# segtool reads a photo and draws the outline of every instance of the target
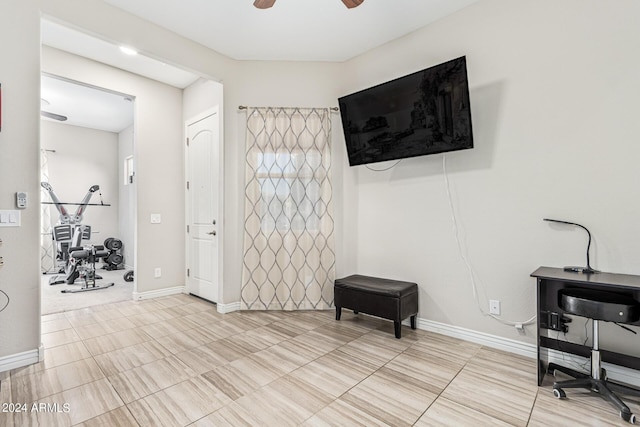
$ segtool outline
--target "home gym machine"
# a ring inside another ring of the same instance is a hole
[[[95,272],[95,263],[98,259],[107,257],[109,253],[102,246],[82,245],[82,240],[89,240],[91,236],[91,227],[87,225],[82,225],[83,213],[94,193],[100,189],[98,185],[91,186],[83,199],[79,204],[74,214],[69,214],[63,203],[58,198],[50,184],[46,182],[41,182],[41,186],[48,192],[54,205],[60,214],[58,224],[53,227],[53,239],[56,243],[59,272],[65,274],[52,277],[49,282],[50,286],[63,283],[72,284],[80,277],[85,281],[81,289],[63,290],[63,293],[102,289],[115,285],[111,283],[106,285],[96,285],[96,279],[102,279]],[[101,206],[110,206],[104,204],[101,197]]]
[[[82,247],[70,248],[69,252],[70,264],[75,266],[75,276],[70,284],[67,278],[68,285],[74,283],[76,278],[81,277],[84,282],[80,288],[72,289],[66,289],[60,291],[63,293],[72,293],[102,289],[114,286],[114,283],[96,285],[96,279],[102,279],[96,273],[96,269],[95,265],[97,260],[108,255],[108,251],[104,250],[103,246],[86,245]]]

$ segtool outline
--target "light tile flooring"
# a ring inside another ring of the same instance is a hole
[[[282,426],[472,426],[627,425],[607,403],[587,391],[568,390],[569,399],[560,401],[552,396],[549,379],[544,387],[536,387],[535,361],[445,336],[404,327],[402,340],[394,339],[392,322],[343,311],[342,321],[334,321],[334,312],[238,312],[222,315],[210,304],[185,294],[148,301],[114,303],[42,317],[42,326],[45,360],[35,365],[0,374],[0,402],[14,413],[0,412],[0,426],[239,426],[243,425]],[[634,412],[640,414],[640,400],[626,399]]]

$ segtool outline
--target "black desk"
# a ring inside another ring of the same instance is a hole
[[[590,357],[591,348],[581,345],[558,340],[548,337],[544,330],[548,328],[548,313],[556,313],[560,316],[564,313],[558,303],[558,290],[566,288],[588,288],[612,291],[629,295],[640,301],[640,276],[608,273],[585,274],[581,273],[567,272],[561,268],[541,267],[532,273],[531,277],[537,277],[537,336],[538,372],[538,385],[541,385],[547,369],[549,349],[575,354],[586,358]],[[640,370],[640,357],[632,356],[600,349],[602,361],[617,365]],[[632,324],[640,326],[640,321]]]

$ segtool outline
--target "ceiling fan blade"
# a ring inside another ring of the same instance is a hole
[[[67,119],[67,117],[65,116],[52,113],[44,111],[41,111],[41,116],[56,120],[61,121],[66,121]]]
[[[364,0],[342,0],[346,7],[350,9],[358,6],[364,2]]]
[[[253,4],[256,8],[261,9],[267,9],[273,6],[275,2],[275,0],[255,0]]]

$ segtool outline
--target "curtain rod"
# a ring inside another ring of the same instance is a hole
[[[250,108],[247,106],[241,105],[237,107],[240,110],[244,110]],[[328,107],[329,110],[334,111],[339,111],[339,108],[337,107]],[[294,107],[261,107],[264,108],[296,108]]]

